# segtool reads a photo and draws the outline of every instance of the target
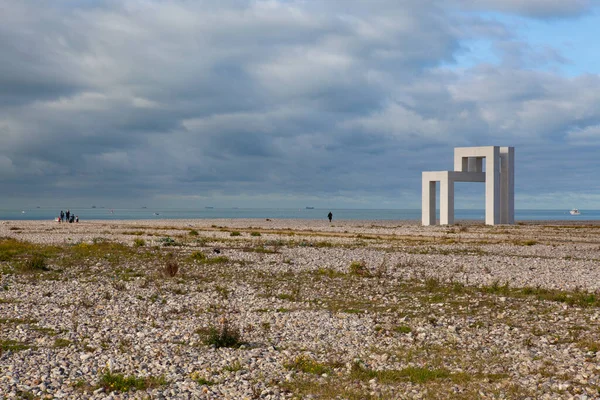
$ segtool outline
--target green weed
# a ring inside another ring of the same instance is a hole
[[[155,387],[162,386],[167,384],[166,380],[162,377],[156,377],[150,376],[146,377],[126,376],[122,374],[114,374],[109,372],[102,375],[100,379],[99,386],[107,392],[119,391],[120,392],[126,392],[132,390],[144,390]]]

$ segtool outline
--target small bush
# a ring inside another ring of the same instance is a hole
[[[229,321],[224,317],[221,319],[218,327],[212,326],[207,329],[203,329],[196,331],[202,336],[204,336],[203,341],[206,345],[213,345],[217,348],[221,348],[225,347],[230,348],[236,348],[242,345],[241,335],[239,329],[230,325]]]
[[[256,237],[261,236],[261,233],[259,232],[251,232],[251,234],[249,235]]]
[[[230,236],[241,236],[241,233],[237,231],[234,231],[230,233]]]
[[[164,270],[165,274],[170,277],[175,277],[177,274],[179,270],[179,265],[177,261],[173,256],[171,253],[167,258],[166,263]]]
[[[198,236],[199,234],[197,230],[193,229],[192,228],[189,232],[189,235],[192,236]]]
[[[434,277],[430,277],[425,280],[425,289],[429,292],[434,292],[438,290],[442,285],[441,281],[438,278]]]
[[[135,247],[141,247],[145,246],[146,243],[144,239],[139,238],[135,238],[133,242]]]
[[[367,277],[371,276],[370,272],[366,266],[365,262],[363,261],[353,261],[350,266],[349,269],[350,274],[357,276],[366,277]]]
[[[37,254],[34,255],[29,259],[25,262],[24,269],[30,271],[49,271],[49,268],[47,266],[45,257],[41,255]]]

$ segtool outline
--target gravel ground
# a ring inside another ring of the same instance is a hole
[[[492,227],[466,222],[450,227],[429,227],[398,221],[235,220],[92,221],[74,224],[34,221],[0,221],[0,383],[0,398],[79,398],[83,399],[170,398],[243,399],[326,398],[371,399],[430,398],[512,398],[585,399],[600,398],[600,365],[596,354],[600,349],[600,224],[588,223],[541,222]],[[210,340],[212,334],[238,333],[237,341],[226,347]]]

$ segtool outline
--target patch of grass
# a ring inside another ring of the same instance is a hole
[[[204,264],[221,264],[226,263],[230,261],[228,257],[224,256],[217,256],[219,257],[208,258],[203,261]]]
[[[104,374],[100,377],[99,386],[107,392],[119,391],[120,392],[126,392],[132,390],[147,390],[145,389],[166,385],[167,381],[162,377],[156,377],[150,376],[146,377],[126,376],[122,374],[114,374],[109,372]]]
[[[212,326],[208,328],[196,330],[198,334],[203,337],[204,344],[209,345],[213,345],[217,348],[238,348],[243,344],[240,331],[237,327],[231,325],[225,317],[220,320],[219,326]]]
[[[50,257],[59,253],[62,250],[56,246],[45,246],[22,241],[11,238],[0,238],[0,261],[11,261],[19,258],[25,255],[37,254],[46,257]]]
[[[130,281],[134,278],[139,277],[143,277],[144,275],[141,271],[137,271],[130,267],[126,268],[122,269],[118,269],[117,268],[116,273],[119,278],[120,279],[124,281]]]
[[[72,342],[69,340],[61,338],[56,338],[54,343],[54,347],[57,348],[62,348],[70,346]]]
[[[565,291],[553,289],[537,288],[527,287],[522,289],[516,289],[510,292],[510,295],[515,297],[530,296],[534,297],[539,300],[551,301],[565,303],[572,306],[587,307],[600,307],[600,300],[595,294],[582,291]]]
[[[28,349],[33,347],[25,343],[8,339],[10,340],[0,340],[0,352],[5,351],[19,351]]]
[[[205,378],[197,372],[193,372],[190,376],[192,380],[194,380],[197,384],[202,385],[211,386],[215,384],[215,382]]]
[[[250,235],[254,237],[258,237],[262,235],[261,234],[260,232],[253,231],[255,232],[251,232]]]
[[[249,248],[249,247],[242,249],[247,252],[251,252],[267,254],[275,254],[279,253],[279,251],[271,249],[266,248],[262,246],[258,246],[260,247]]]
[[[72,383],[71,386],[79,391],[84,392],[89,390],[93,388],[91,384],[90,386],[90,383],[83,379],[78,379],[78,380]]]
[[[136,255],[136,253],[132,248],[121,243],[111,242],[102,238],[95,238],[93,243],[81,243],[67,247],[65,256],[62,260],[63,264],[72,265],[78,264],[84,260],[93,260],[102,259],[107,261],[113,265],[120,263],[124,259],[128,259]]]
[[[364,381],[368,381],[375,378],[380,382],[384,384],[390,384],[405,381],[409,381],[412,383],[422,384],[434,380],[451,380],[453,375],[447,369],[431,369],[424,367],[409,367],[399,370],[372,370],[365,367],[358,363],[353,363],[350,375],[352,379]]]
[[[399,333],[406,334],[407,334],[413,331],[412,330],[409,326],[402,325],[394,328],[394,331]]]
[[[261,328],[265,331],[269,331],[271,328],[271,324],[268,322],[265,321],[261,323]]]
[[[231,233],[230,231],[230,236],[241,236],[241,233],[238,231],[232,231]]]
[[[354,261],[350,264],[349,269],[349,273],[352,275],[363,277],[368,277],[372,276],[364,261]]]
[[[301,372],[319,375],[328,374],[332,374],[332,366],[318,362],[306,355],[300,355],[291,362],[284,364],[285,368],[292,370],[302,371]],[[343,365],[337,363],[335,366],[339,367]]]
[[[0,318],[0,324],[33,324],[38,322],[39,321],[35,319],[25,318]]]
[[[587,352],[591,352],[596,353],[600,351],[600,342],[593,340],[589,339],[585,339],[578,342],[577,345],[580,349]]]
[[[177,288],[174,288],[170,291],[174,294],[181,295],[187,294],[189,292],[183,288],[179,287],[175,287]]]
[[[223,299],[227,299],[229,296],[230,292],[228,288],[220,285],[215,285],[215,289],[216,291]]]
[[[314,275],[331,278],[336,278],[345,277],[346,275],[345,273],[334,270],[336,269],[330,268],[320,267],[312,273],[316,274]]]
[[[191,236],[198,236],[199,234],[197,230],[193,229],[191,229],[188,234]]]
[[[296,296],[293,294],[285,293],[281,293],[283,294],[279,294],[276,296],[278,299],[290,301],[296,301]]]
[[[489,286],[485,286],[481,289],[487,293],[497,294],[508,295],[510,294],[509,281],[505,282],[502,286],[499,281],[500,280],[496,280]]]
[[[224,371],[234,372],[241,371],[243,368],[242,364],[237,360],[232,363],[233,364],[228,365],[223,368]]]
[[[144,239],[139,238],[135,238],[133,242],[134,243],[134,247],[141,247],[145,246],[146,243]]]
[[[16,393],[19,399],[26,400],[35,400],[39,398],[31,392],[29,391],[17,389]]]
[[[202,251],[194,251],[194,252],[190,254],[189,258],[193,260],[200,261],[204,261],[208,258],[207,257]]]
[[[539,243],[535,240],[517,240],[513,241],[513,244],[519,246],[532,246],[537,244]]]
[[[324,381],[321,377],[305,376],[289,382],[283,382],[279,385],[282,389],[297,394],[293,398],[333,399],[356,400],[380,400],[383,398],[396,398],[394,397],[382,397],[375,394],[371,394],[368,390],[354,387],[351,383],[341,380],[336,379]]]

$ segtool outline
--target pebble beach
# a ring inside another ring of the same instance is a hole
[[[0,398],[54,399],[438,399],[442,398],[537,399],[600,399],[600,222],[527,221],[511,226],[493,226],[464,222],[451,226],[424,227],[415,222],[257,219],[221,219],[217,220],[85,221],[73,224],[41,221],[0,221]],[[229,333],[233,340],[218,341]]]

